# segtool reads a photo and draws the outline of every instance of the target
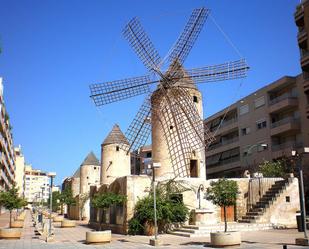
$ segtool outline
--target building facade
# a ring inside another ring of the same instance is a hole
[[[14,182],[15,176],[14,167],[15,169],[15,159],[13,142],[11,130],[12,128],[10,124],[9,116],[6,110],[4,102],[2,78],[0,78],[0,144],[1,148],[0,159],[0,190],[6,190],[10,188]]]
[[[206,154],[207,178],[232,177],[240,177],[246,169],[252,173],[257,170],[257,166],[265,160],[271,161],[277,159],[287,159],[291,158],[291,151],[295,149],[301,149],[309,146],[309,121],[307,118],[307,97],[304,91],[303,76],[301,75],[295,77],[284,77],[268,85],[217,113],[207,118],[204,122],[215,135],[215,140],[207,149]],[[308,165],[305,157],[303,161],[305,171],[308,178]]]
[[[24,185],[25,165],[25,158],[22,152],[21,146],[19,144],[19,146],[14,148],[15,156],[15,180],[16,186],[18,189],[19,196],[23,197],[24,195]]]
[[[24,184],[24,196],[28,203],[40,202],[44,201],[45,202],[47,201],[49,197],[50,189],[49,178],[46,172],[42,172],[41,170],[33,169],[31,165],[26,165],[25,167]]]

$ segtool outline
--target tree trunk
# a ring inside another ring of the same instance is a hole
[[[8,211],[10,212],[10,217],[9,228],[11,228],[12,222],[12,210]]]
[[[224,232],[227,232],[227,223],[226,210],[226,206],[223,207],[224,211],[224,218],[225,228]]]

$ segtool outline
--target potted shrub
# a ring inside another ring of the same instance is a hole
[[[207,200],[211,201],[215,204],[223,208],[224,214],[224,232],[214,232],[210,234],[211,238],[211,244],[218,247],[223,246],[239,245],[241,242],[241,237],[240,232],[234,231],[227,232],[227,224],[226,209],[228,206],[232,206],[236,204],[237,197],[238,191],[238,186],[236,182],[232,180],[222,179],[217,180],[219,181],[212,181],[209,188],[207,188]]]
[[[1,228],[0,231],[0,238],[7,239],[18,238],[18,240],[21,236],[21,229],[19,228],[15,228],[17,225],[14,224],[14,229],[12,226],[12,214],[13,210],[18,209],[24,206],[26,204],[25,203],[24,199],[20,198],[18,195],[18,189],[17,189],[14,184],[8,191],[1,191],[0,194],[0,202],[1,206],[5,207],[10,213],[10,217],[9,228]]]
[[[105,211],[113,205],[115,204],[118,205],[124,204],[126,200],[126,196],[125,195],[117,194],[111,192],[107,192],[105,193],[101,193],[95,194],[91,201],[91,205],[95,208],[102,209]],[[86,243],[106,243],[111,241],[111,230],[108,230],[102,231],[102,217],[101,217],[98,231],[90,231],[86,232]],[[102,212],[102,216],[106,213]]]

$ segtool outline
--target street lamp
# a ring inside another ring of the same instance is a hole
[[[303,245],[308,245],[309,243],[307,234],[306,217],[305,199],[304,194],[303,174],[302,163],[302,158],[303,154],[308,154],[309,152],[309,147],[305,147],[303,151],[304,152],[299,153],[295,150],[292,151],[292,157],[295,157],[296,159],[297,166],[299,173],[299,185],[300,199],[301,215],[304,232],[304,239],[300,238],[301,239],[296,239],[296,244]]]
[[[155,177],[155,169],[162,167],[160,163],[152,163],[152,177],[153,175],[152,182],[153,193],[154,203],[154,219],[155,235],[154,239],[150,239],[150,245],[155,246],[157,246],[159,244],[158,237],[158,233],[157,218],[156,201],[156,194]]]
[[[51,238],[52,232],[52,193],[53,179],[56,175],[56,173],[54,172],[50,172],[46,175],[49,177],[50,177],[50,204],[49,221],[49,230],[48,235],[46,241],[47,243],[48,241],[48,239]]]

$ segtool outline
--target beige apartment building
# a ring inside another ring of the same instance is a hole
[[[33,169],[31,165],[26,165],[25,167],[24,184],[24,196],[28,203],[39,202],[43,201],[45,202],[48,200],[50,187],[49,186],[49,178],[47,174],[47,173],[37,169]]]
[[[11,127],[8,113],[7,112],[5,106],[3,94],[3,89],[2,78],[0,78],[0,190],[6,190],[10,188],[14,182],[15,174],[14,170],[15,166],[15,159],[12,135],[11,131]]]
[[[18,145],[20,146],[14,148],[15,156],[15,182],[16,186],[18,189],[19,196],[24,196],[24,188],[25,184],[24,184],[25,166],[25,158],[22,152],[21,145]]]
[[[215,135],[216,140],[210,145],[206,152],[207,178],[230,177],[240,177],[247,169],[252,173],[261,162],[265,160],[273,160],[283,158],[290,159],[292,149],[299,149],[309,146],[309,119],[307,119],[307,97],[304,90],[303,78],[302,74],[296,77],[284,77],[268,85],[217,113],[207,118],[204,122]],[[308,178],[309,165],[306,158],[304,158],[304,170]]]

